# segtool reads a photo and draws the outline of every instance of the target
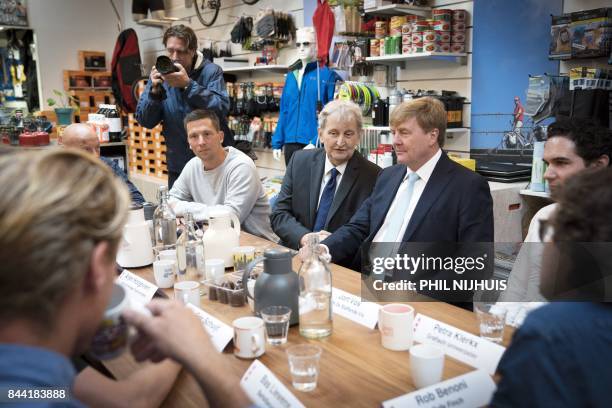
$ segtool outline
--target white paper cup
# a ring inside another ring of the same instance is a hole
[[[428,344],[419,344],[410,348],[410,368],[413,381],[416,388],[419,389],[435,384],[441,381],[444,367],[444,353],[442,349]]]
[[[173,287],[175,281],[175,277],[177,270],[177,265],[175,260],[161,259],[163,260],[154,261],[153,264],[154,275],[155,281],[157,286],[161,288],[169,288]]]

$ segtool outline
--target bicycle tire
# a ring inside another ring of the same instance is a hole
[[[259,0],[242,0],[243,2],[244,3],[248,5],[252,5],[256,4]]]
[[[208,27],[213,25],[218,17],[220,6],[220,0],[194,0],[194,7],[198,18],[203,25]],[[207,19],[205,17],[208,11],[212,11],[212,16]],[[207,6],[212,5],[212,8]]]
[[[139,91],[139,86],[140,82],[144,80],[145,82],[150,78],[146,76],[143,76],[133,82],[131,88],[131,92],[137,104],[138,102],[141,94]]]

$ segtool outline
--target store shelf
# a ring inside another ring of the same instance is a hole
[[[370,130],[389,131],[391,127],[386,126],[367,126],[363,128],[366,130]],[[469,128],[448,128],[450,129],[446,129],[446,133],[455,133],[466,132],[470,130]]]
[[[284,65],[261,65],[259,66],[233,67],[223,68],[223,72],[226,73],[254,72],[265,71],[284,73],[288,71],[288,66]]]
[[[115,146],[125,146],[126,144],[126,142],[124,141],[120,142],[116,142],[100,143],[100,146],[101,148]]]
[[[365,15],[384,16],[410,15],[415,15],[423,17],[429,17],[431,14],[431,7],[421,7],[405,5],[395,4],[390,4],[364,10]]]
[[[444,60],[457,63],[465,63],[465,58],[469,54],[465,53],[432,52],[422,52],[424,53],[404,54],[395,54],[376,57],[366,57],[366,61],[376,63],[405,63],[409,61],[420,60]]]
[[[532,196],[537,197],[550,199],[550,194],[546,192],[535,192],[531,190],[527,189],[523,189],[519,191],[521,195]]]

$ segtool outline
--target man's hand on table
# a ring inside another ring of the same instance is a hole
[[[132,353],[137,361],[150,360],[154,362],[158,362],[166,358],[171,358],[188,367],[190,361],[203,355],[217,354],[211,342],[198,317],[190,310],[176,301],[155,299],[147,305],[153,316],[149,317],[141,313],[130,311],[123,312],[127,323],[134,326],[138,331],[138,336],[131,346]]]

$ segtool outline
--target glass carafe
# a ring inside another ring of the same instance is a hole
[[[331,272],[326,262],[322,260],[318,253],[319,239],[318,234],[311,234],[308,238],[307,247],[308,253],[308,257],[299,270],[299,329],[302,336],[309,338],[321,338],[331,335],[332,331],[332,306],[331,302],[332,284]]]

